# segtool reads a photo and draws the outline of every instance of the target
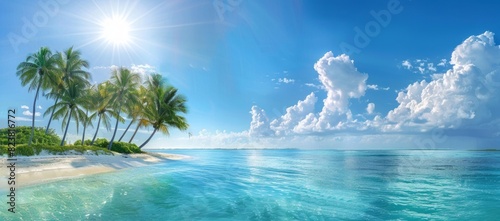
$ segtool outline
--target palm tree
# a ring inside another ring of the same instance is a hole
[[[151,93],[150,98],[151,103],[144,108],[144,114],[149,122],[153,127],[153,132],[149,137],[139,148],[143,148],[151,139],[157,131],[160,131],[167,135],[169,134],[169,127],[174,127],[185,131],[189,126],[184,117],[179,115],[181,113],[187,113],[186,98],[182,95],[177,95],[177,89],[171,86],[167,86],[165,87],[160,75],[153,75],[148,82],[148,88]]]
[[[144,117],[142,115],[137,119],[138,123],[137,126],[133,134],[128,143],[131,143],[133,140],[140,127],[146,127],[150,125],[148,120]]]
[[[131,120],[127,127],[121,136],[118,141],[120,142],[123,138],[129,129],[132,124],[136,122],[139,117],[142,113],[142,109],[145,104],[145,100],[147,92],[146,88],[141,85],[140,87],[132,92],[136,94],[135,96],[139,99],[137,99],[137,103],[128,103],[125,107],[125,111],[128,115],[128,117],[132,119]]]
[[[53,83],[52,88],[49,92],[44,95],[46,98],[50,98],[55,99],[53,106],[54,105],[58,103],[60,96],[63,92],[65,87],[65,85],[62,80],[62,78],[58,76],[56,80],[57,81]],[[46,128],[45,134],[48,134],[50,130],[50,126],[54,112],[55,109],[54,109],[51,114]]]
[[[109,82],[105,82],[97,85],[90,93],[89,99],[92,104],[91,110],[95,111],[91,116],[90,114],[89,120],[94,120],[92,119],[98,118],[97,127],[95,133],[91,142],[91,145],[93,145],[97,136],[101,123],[102,122],[108,131],[111,127],[111,117],[119,118],[122,122],[123,120],[117,113],[109,103],[111,96],[109,87],[110,83]]]
[[[132,72],[124,67],[117,69],[113,70],[112,75],[110,81],[111,82],[112,96],[111,100],[115,106],[117,111],[118,117],[122,110],[124,103],[130,104],[137,103],[137,97],[135,93],[133,93],[134,89],[138,86],[140,82],[140,78],[139,74]],[[108,145],[108,149],[111,149],[116,133],[118,128],[119,118],[117,118],[113,135]]]
[[[77,131],[78,133],[79,123],[80,122],[86,119],[86,115],[81,106],[85,99],[86,98],[82,96],[86,86],[76,82],[71,82],[63,92],[60,99],[61,101],[47,109],[46,114],[55,109],[54,115],[54,119],[58,119],[63,118],[62,127],[65,127],[63,137],[60,145],[63,146],[71,120],[74,119],[76,123]]]
[[[85,86],[90,86],[89,80],[91,76],[89,72],[83,70],[83,68],[89,68],[89,64],[88,61],[81,59],[81,52],[77,50],[73,50],[73,47],[71,47],[64,51],[65,52],[60,52],[54,55],[58,71],[62,74],[61,78],[58,83],[54,85],[52,93],[48,94],[50,98],[51,97],[56,99],[54,105],[59,101],[61,94],[62,88],[66,87],[71,81],[76,82]],[[52,112],[49,118],[48,124],[46,128],[46,133],[48,133],[54,112]]]
[[[83,129],[81,145],[85,145],[84,140],[85,142],[85,136],[86,128],[89,126],[93,126],[92,121],[89,115],[89,110],[93,108],[93,101],[91,98],[92,94],[91,94],[95,85],[92,86],[87,88],[83,91],[82,97],[83,97],[81,105],[85,110],[85,114],[82,118],[82,123]]]
[[[33,102],[32,123],[32,129],[30,137],[28,144],[30,146],[32,142],[34,134],[35,124],[36,103],[40,89],[44,90],[50,88],[52,82],[57,82],[53,79],[57,79],[55,69],[55,60],[50,49],[46,47],[42,47],[37,53],[32,54],[27,57],[26,61],[22,62],[18,65],[16,74],[21,80],[22,87],[29,84],[29,91],[36,89],[35,97]]]

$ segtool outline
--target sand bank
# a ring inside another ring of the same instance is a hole
[[[0,164],[2,166],[0,170],[0,189],[6,189],[8,185],[8,180],[10,171],[7,167],[11,162],[15,162],[15,175],[16,187],[20,187],[25,186],[42,183],[94,174],[109,172],[126,168],[144,166],[164,162],[170,160],[180,160],[188,158],[188,156],[162,153],[148,153],[123,155],[125,154],[114,153],[115,155],[59,155],[52,155],[43,153],[40,155],[27,157],[23,156],[17,157],[17,161],[7,161],[7,157],[0,157]]]

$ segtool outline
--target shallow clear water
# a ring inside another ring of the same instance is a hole
[[[17,214],[8,214],[4,205],[0,214],[0,220],[497,220],[500,215],[500,152],[460,151],[428,151],[416,150],[394,151],[340,151],[268,150],[170,150],[166,152],[190,155],[192,159],[123,170],[116,172],[22,188],[17,193]]]

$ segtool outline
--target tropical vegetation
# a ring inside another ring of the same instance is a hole
[[[178,89],[168,84],[161,74],[142,75],[124,67],[112,69],[110,79],[100,83],[92,84],[89,69],[89,62],[83,59],[80,51],[76,50],[71,47],[61,52],[53,52],[47,47],[43,47],[38,51],[29,55],[26,60],[20,63],[17,68],[17,75],[21,81],[21,85],[28,86],[28,91],[36,90],[33,101],[31,127],[18,127],[17,134],[24,138],[17,139],[18,144],[27,144],[20,149],[31,148],[35,154],[41,145],[53,147],[57,144],[61,147],[80,147],[103,148],[125,153],[138,153],[151,139],[159,131],[168,136],[171,127],[185,131],[189,126],[184,116],[187,112],[186,97],[178,93]],[[48,123],[45,128],[35,127],[35,114],[36,102],[41,92],[46,98],[55,100],[53,105],[47,108],[43,116],[48,118]],[[132,143],[137,132],[141,128],[152,128],[151,134],[139,147]],[[74,145],[69,145],[67,141],[68,130],[72,124],[78,133],[82,132],[80,140],[76,141]],[[63,132],[62,139],[57,136],[51,126],[53,120],[59,121]],[[98,138],[98,133],[101,126],[108,131],[112,132],[112,136],[108,140],[104,138]],[[116,142],[119,124],[125,122],[125,118],[129,119],[126,129]],[[128,142],[120,142],[135,123],[135,129]],[[85,133],[94,128],[92,139],[85,140]],[[25,139],[27,130],[31,131],[30,136]]]

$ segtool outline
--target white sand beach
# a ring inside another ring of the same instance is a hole
[[[7,161],[6,157],[0,157],[1,165],[0,173],[2,174],[0,182],[0,189],[6,189],[8,176],[10,172],[7,166],[12,162],[16,162],[15,173],[15,181],[16,187],[19,187],[65,179],[73,178],[88,175],[109,172],[132,167],[137,167],[149,165],[170,160],[180,160],[188,158],[188,156],[162,153],[153,153],[131,154],[127,155],[114,152],[114,155],[79,155],[72,153],[68,155],[53,155],[45,153],[35,156],[28,157],[24,156],[16,157],[17,161]]]

